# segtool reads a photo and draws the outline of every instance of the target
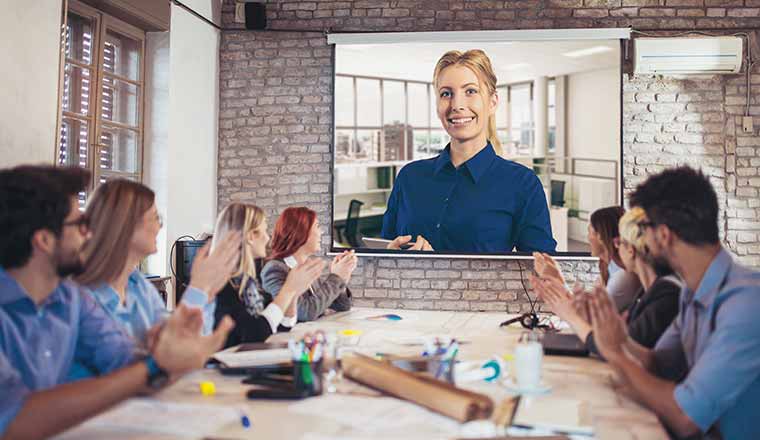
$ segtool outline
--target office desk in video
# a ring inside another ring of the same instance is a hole
[[[154,397],[165,401],[228,405],[240,408],[249,416],[252,426],[246,430],[238,423],[230,423],[211,438],[226,439],[256,438],[261,439],[346,440],[391,439],[446,439],[457,438],[472,428],[408,402],[388,397],[379,397],[377,393],[356,385],[346,379],[339,389],[342,393],[329,394],[299,401],[249,401],[244,396],[249,387],[241,384],[241,377],[223,376],[212,369],[190,374]],[[315,322],[298,324],[291,332],[274,335],[269,342],[279,342],[320,329],[327,331],[353,329],[362,331],[356,350],[366,354],[385,353],[419,354],[420,347],[410,346],[409,341],[421,335],[450,335],[468,343],[461,344],[459,358],[465,360],[481,360],[511,352],[521,333],[521,328],[499,328],[498,324],[509,316],[499,313],[393,310],[358,308],[349,312],[337,313]],[[634,439],[668,439],[667,435],[655,415],[615,390],[613,386],[613,374],[606,364],[596,359],[544,356],[543,381],[553,387],[550,393],[535,397],[543,399],[574,399],[582,401],[582,418],[592,423],[597,439],[623,440]],[[481,382],[466,387],[490,395],[496,404],[512,396],[503,385]],[[217,387],[215,396],[201,396],[198,385],[204,381],[213,381]],[[366,318],[393,312],[402,317],[402,321],[373,321]],[[108,438],[174,438],[120,433]],[[99,438],[80,428],[80,432],[72,431],[67,438]]]
[[[371,237],[379,237],[382,229],[383,219],[386,209],[386,207],[373,207],[365,208],[363,206],[359,213],[358,224],[357,229],[360,235]],[[347,212],[335,212],[333,227],[342,235],[346,224],[347,216]]]

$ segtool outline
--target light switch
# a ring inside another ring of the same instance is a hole
[[[742,128],[744,133],[753,133],[754,129],[753,124],[753,120],[752,116],[744,116],[742,122]]]

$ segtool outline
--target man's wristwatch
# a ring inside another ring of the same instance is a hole
[[[169,376],[167,372],[158,365],[152,355],[148,355],[144,361],[148,370],[147,384],[150,388],[154,389],[158,389],[162,388],[167,384],[169,380]]]

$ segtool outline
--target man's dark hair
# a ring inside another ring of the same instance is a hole
[[[32,253],[31,239],[36,230],[47,229],[58,235],[61,233],[64,221],[70,210],[70,197],[84,190],[89,180],[89,172],[81,168],[44,166],[21,166],[10,169],[0,170],[0,265],[4,268],[13,268],[25,265]]]
[[[682,240],[693,245],[715,244],[719,242],[718,214],[719,210],[716,192],[709,180],[703,173],[686,166],[680,166],[652,176],[638,186],[630,197],[630,206],[638,206],[644,209],[651,222],[665,225]]]

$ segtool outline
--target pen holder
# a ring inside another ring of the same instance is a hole
[[[455,384],[454,367],[456,361],[455,357],[447,359],[440,355],[435,356],[415,357],[392,357],[388,359],[393,365],[402,369],[418,374],[422,374],[451,384]]]
[[[296,390],[302,393],[306,396],[314,396],[321,395],[323,391],[323,378],[322,374],[323,370],[323,365],[321,360],[317,362],[307,362],[301,361],[293,362],[293,379]]]

